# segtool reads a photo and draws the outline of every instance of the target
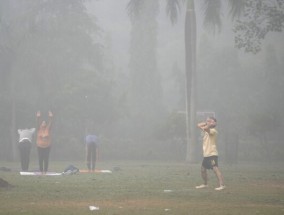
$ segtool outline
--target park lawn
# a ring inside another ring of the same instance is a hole
[[[251,165],[247,166],[241,165],[227,166],[221,165],[221,169],[224,175],[227,188],[222,191],[215,191],[214,187],[218,185],[213,172],[209,172],[209,189],[195,190],[195,186],[201,183],[199,164],[189,165],[185,163],[129,161],[122,162],[100,162],[97,166],[102,169],[118,170],[111,173],[81,173],[77,175],[55,176],[21,176],[18,171],[0,172],[0,177],[14,186],[10,188],[0,188],[0,214],[29,214],[52,215],[69,214],[83,215],[88,214],[132,215],[141,214],[168,214],[183,215],[224,214],[228,215],[243,214],[256,215],[263,214],[284,214],[284,171],[282,165]],[[61,173],[67,163],[61,162],[54,162],[51,169]],[[88,206],[97,206],[100,210],[90,211]],[[78,164],[79,169],[85,165]],[[19,165],[13,163],[8,165]],[[165,190],[172,190],[166,193]]]

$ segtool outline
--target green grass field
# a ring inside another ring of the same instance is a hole
[[[20,165],[16,163],[2,163],[0,166],[12,167],[13,171],[9,172],[0,171],[0,177],[12,184],[13,188],[0,188],[0,214],[11,215],[25,214],[30,215],[34,214],[45,215],[50,214],[54,215],[67,214],[81,215],[88,214],[128,215],[145,214],[203,215],[216,214],[237,215],[284,214],[284,171],[282,165],[254,165],[220,166],[224,176],[227,188],[222,191],[215,191],[214,187],[218,185],[214,173],[209,171],[209,189],[197,190],[194,187],[202,182],[200,176],[199,165],[191,165],[183,163],[141,162],[130,162],[101,162],[97,164],[97,168],[113,170],[116,166],[121,170],[110,173],[103,173],[83,174],[64,176],[22,176],[15,170]],[[67,165],[66,162],[51,163],[52,170],[62,172]],[[88,206],[97,206],[100,210],[90,211]],[[84,163],[73,163],[76,167],[83,168]],[[164,190],[172,190],[172,192],[164,192]]]

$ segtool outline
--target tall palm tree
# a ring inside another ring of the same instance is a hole
[[[196,37],[197,33],[196,29],[196,25],[195,0],[167,0],[166,6],[166,10],[173,24],[177,22],[178,15],[183,7],[185,10],[184,34],[185,44],[185,59],[186,81],[186,115],[187,137],[187,142],[186,161],[190,162],[192,163],[196,161],[196,149],[195,151],[197,141],[195,129],[196,125],[196,98],[197,94],[196,89]],[[203,0],[204,7],[205,11],[204,16],[204,24],[214,32],[216,28],[220,30],[221,28],[221,10],[222,0]],[[244,0],[227,0],[231,7],[231,14],[233,18],[239,16],[244,6]],[[131,15],[135,15],[139,14],[139,9],[144,0],[130,0],[128,4],[128,9]]]

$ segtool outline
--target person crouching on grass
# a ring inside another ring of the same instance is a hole
[[[201,168],[201,175],[204,182],[204,183],[198,186],[196,186],[197,189],[206,188],[208,187],[208,184],[207,169],[213,169],[214,172],[217,178],[220,186],[214,189],[218,191],[225,189],[224,180],[221,172],[218,166],[218,153],[216,145],[216,141],[218,132],[217,131],[215,127],[216,127],[217,121],[214,117],[208,117],[206,121],[207,122],[202,122],[198,123],[197,127],[201,129],[203,132],[203,160]]]

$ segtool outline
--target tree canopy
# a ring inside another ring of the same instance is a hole
[[[284,25],[284,0],[246,0],[243,15],[237,20],[234,28],[235,36],[235,43],[237,48],[243,49],[247,52],[256,53],[260,51],[262,42],[266,36],[270,32],[282,32]]]

